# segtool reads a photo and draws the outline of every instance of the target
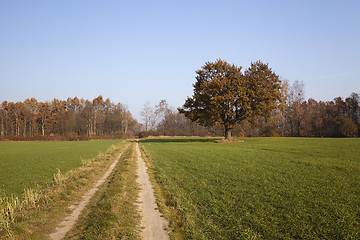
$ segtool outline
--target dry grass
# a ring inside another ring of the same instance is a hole
[[[8,197],[0,199],[0,233],[1,239],[48,239],[48,235],[54,230],[59,220],[65,216],[67,208],[78,201],[85,192],[92,187],[93,182],[106,171],[112,162],[115,156],[122,148],[124,144],[112,147],[105,153],[101,153],[95,158],[87,161],[78,169],[62,174],[59,170],[54,176],[53,184],[47,188],[41,190],[34,188],[26,188],[24,191],[23,199],[16,197]]]
[[[101,186],[90,203],[80,216],[79,220],[74,228],[67,234],[66,239],[139,239],[139,225],[140,217],[135,204],[138,194],[138,187],[136,181],[136,171],[137,167],[136,160],[135,144],[132,144],[123,154],[113,172],[109,177],[106,183]]]

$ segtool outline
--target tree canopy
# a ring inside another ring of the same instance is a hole
[[[179,108],[179,112],[185,114],[186,117],[205,126],[220,125],[224,127],[226,140],[231,138],[231,130],[242,121],[251,116],[260,115],[269,115],[274,108],[278,107],[282,99],[281,82],[278,75],[275,74],[268,65],[261,62],[262,61],[253,62],[249,68],[242,72],[242,68],[219,59],[214,62],[208,62],[200,69],[196,71],[196,81],[194,85],[194,93],[192,97],[188,97],[182,108]]]
[[[108,99],[104,100],[101,95],[91,101],[77,98],[69,98],[66,100],[53,99],[52,101],[41,102],[36,100],[35,98],[27,99],[23,102],[9,102],[5,101],[0,104],[0,137],[16,136],[23,137],[52,136],[50,135],[62,136],[71,138],[77,136],[86,136],[90,137],[101,136],[114,136],[121,137],[130,136],[136,133],[138,124],[129,111],[126,106],[120,103],[115,104]]]

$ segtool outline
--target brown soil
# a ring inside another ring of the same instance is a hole
[[[140,213],[142,218],[141,225],[142,231],[140,235],[143,239],[150,240],[166,240],[170,239],[167,231],[166,230],[168,227],[168,222],[162,217],[160,213],[157,209],[157,206],[152,185],[151,185],[149,177],[147,173],[147,168],[145,162],[142,158],[139,148],[139,144],[137,142],[136,149],[138,157],[138,171],[137,173],[138,177],[137,181],[141,188],[139,195],[138,201],[138,205]]]

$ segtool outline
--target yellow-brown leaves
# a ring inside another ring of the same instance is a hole
[[[250,116],[257,115],[265,115],[278,106],[282,98],[281,83],[278,76],[265,64],[259,61],[252,63],[250,68],[243,73],[241,72],[242,67],[238,67],[225,61],[219,59],[214,62],[208,62],[200,69],[196,71],[197,75],[196,78],[197,82],[194,85],[194,94],[192,98],[188,98],[183,106],[180,110],[186,117],[203,125],[207,126],[215,124],[223,125],[227,129],[232,129],[239,123]]]

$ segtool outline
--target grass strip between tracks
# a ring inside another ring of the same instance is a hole
[[[138,195],[138,187],[136,181],[136,171],[137,167],[136,160],[135,143],[132,143],[123,154],[113,172],[105,183],[100,187],[95,196],[90,202],[89,207],[85,208],[78,221],[75,227],[70,231],[65,239],[139,239],[139,226],[140,216],[135,205]]]

